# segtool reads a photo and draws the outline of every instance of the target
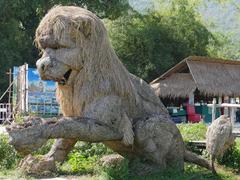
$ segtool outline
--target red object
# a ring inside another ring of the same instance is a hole
[[[197,123],[201,121],[201,115],[199,114],[190,114],[192,115],[188,115],[188,122],[195,123]]]
[[[195,114],[195,107],[192,105],[187,104],[186,109],[187,107],[187,113],[188,115],[192,115]]]
[[[195,107],[193,105],[187,104],[186,107],[186,109],[188,117],[188,122],[195,123],[197,123],[201,121],[201,115],[200,114],[196,114],[195,111]]]

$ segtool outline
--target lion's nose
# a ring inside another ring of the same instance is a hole
[[[37,68],[39,72],[39,73],[43,73],[45,70],[46,72],[46,70],[48,66],[51,62],[50,57],[47,57],[39,59],[36,63]]]
[[[44,71],[45,69],[45,65],[43,64],[41,64],[41,70]]]

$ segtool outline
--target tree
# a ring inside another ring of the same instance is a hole
[[[0,94],[2,94],[6,89],[8,85],[8,79],[5,74],[8,69],[22,64],[26,61],[31,67],[35,67],[35,61],[39,58],[38,53],[33,43],[35,34],[35,30],[40,20],[48,10],[52,7],[57,4],[68,5],[76,5],[87,8],[95,13],[102,18],[114,19],[118,17],[127,12],[128,9],[130,8],[127,0],[99,0],[95,1],[81,0],[39,0],[35,1],[29,0],[0,0],[0,36],[1,40],[0,45],[1,52],[0,59],[0,73],[1,77],[0,84]]]
[[[193,6],[189,5],[187,1],[183,0],[179,0],[172,4],[168,11],[162,13],[154,11],[142,15],[140,14],[132,13],[131,16],[127,16],[121,17],[116,20],[107,23],[112,43],[121,59],[132,73],[141,77],[148,81],[150,81],[157,77],[172,66],[188,56],[193,55],[208,55],[207,46],[211,43],[215,42],[212,35],[198,18],[194,10]]]

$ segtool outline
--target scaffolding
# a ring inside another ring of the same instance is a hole
[[[12,76],[12,71],[10,68],[9,71],[6,73],[9,77],[9,85],[5,92],[1,95],[0,100],[0,102],[1,102],[4,97],[8,94],[8,102],[6,103],[0,103],[0,118],[0,123],[8,122],[8,123],[12,121],[13,115],[12,101],[12,89],[13,85]]]

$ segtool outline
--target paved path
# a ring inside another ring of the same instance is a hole
[[[94,180],[92,179],[94,178],[89,175],[84,175],[80,176],[64,176],[52,178],[43,178],[37,180]]]
[[[62,176],[58,177],[46,178],[36,178],[28,176],[27,178],[19,176],[20,175],[14,176],[14,174],[9,176],[8,175],[4,176],[1,176],[0,174],[0,180],[24,180],[28,179],[39,180],[92,180],[97,178],[90,176],[92,175],[88,175],[72,176]]]

